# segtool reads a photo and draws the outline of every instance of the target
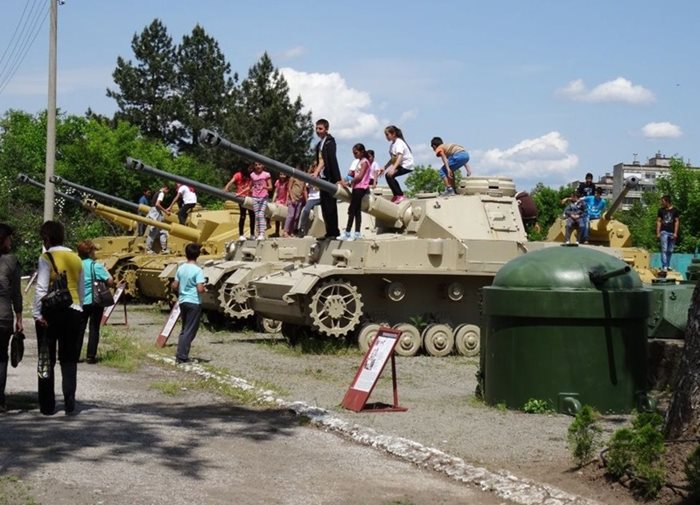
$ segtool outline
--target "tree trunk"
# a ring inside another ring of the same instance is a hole
[[[700,433],[700,283],[698,283],[694,290],[688,314],[688,320],[685,335],[685,345],[682,356],[678,377],[674,391],[671,405],[666,417],[666,439],[691,438],[698,437]]]

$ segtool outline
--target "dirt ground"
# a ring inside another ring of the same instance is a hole
[[[478,359],[453,356],[441,359],[422,356],[397,359],[399,401],[409,411],[402,413],[352,413],[338,406],[362,358],[358,350],[319,354],[290,348],[277,336],[203,326],[190,354],[207,365],[242,378],[287,401],[301,401],[327,410],[335,417],[389,436],[403,437],[495,472],[512,472],[515,476],[529,478],[595,502],[630,505],[636,502],[626,487],[607,481],[593,464],[581,470],[574,470],[566,443],[567,430],[572,418],[558,414],[534,415],[487,407],[474,397]],[[238,421],[248,410],[221,406],[222,400],[207,393],[187,391],[170,398],[147,385],[177,371],[151,364],[137,374],[123,374],[98,366],[79,366],[79,415],[69,423],[112,408],[114,419],[87,423],[103,434],[80,459],[94,462],[127,456],[129,480],[140,479],[131,474],[152,457],[177,460],[151,470],[151,483],[162,470],[174,479],[188,466],[177,462],[182,446],[194,443],[198,454],[189,454],[196,469],[209,451],[222,448],[223,441],[244,436],[278,439],[290,445],[298,432],[312,432],[304,445],[332,444],[322,431],[290,426],[299,423],[284,412],[254,412],[255,422]],[[156,417],[146,424],[191,425],[217,433],[205,444],[191,433],[167,449],[155,442],[155,448],[140,455],[126,439],[106,453],[97,448],[121,432],[115,419],[130,419],[135,415]],[[128,306],[128,326],[109,326],[107,331],[126,335],[151,347],[168,315],[150,306]],[[323,468],[316,473],[305,464],[292,481],[313,475],[319,482],[343,481],[343,475],[352,474],[354,466],[334,468],[342,461],[351,460],[353,451],[363,449],[341,439],[331,462],[319,454],[309,456]],[[401,497],[396,490],[381,488],[381,479],[369,488],[382,490],[378,499],[349,501],[348,495],[328,495],[329,501],[316,501],[326,496],[288,503],[424,503],[418,488]],[[95,493],[111,493],[105,503],[121,503],[121,493],[143,493],[148,486],[144,482],[118,490],[112,485]],[[370,400],[392,402],[389,376],[385,372]],[[105,399],[92,399],[83,409],[85,387],[90,392],[113,384],[118,388]],[[629,421],[627,416],[610,416],[603,421],[606,437]],[[504,502],[489,494],[477,497],[475,503]],[[261,462],[260,472],[270,465],[277,469],[283,457]],[[163,352],[173,356],[178,327]],[[378,469],[397,462],[379,453]],[[226,468],[225,475],[231,475],[251,462],[245,462]],[[444,478],[408,465],[420,475],[426,474],[446,485]],[[255,486],[256,492],[288,485],[275,480],[272,486]],[[450,492],[440,492],[425,503],[436,503],[435,496],[450,498]],[[212,490],[227,479],[217,474]],[[30,384],[20,393],[28,398],[33,390]],[[298,468],[299,456],[288,455],[286,462],[293,461]],[[8,471],[7,458],[0,458],[4,472]],[[119,322],[122,315],[116,311],[111,322]],[[265,451],[250,447],[256,458]],[[223,497],[213,492],[210,504]],[[456,494],[465,504],[472,498]],[[418,483],[423,477],[411,477],[406,480]],[[37,474],[32,474],[32,486],[37,486]],[[12,392],[13,383],[10,377],[7,391]],[[311,441],[316,434],[322,436],[319,442]],[[78,480],[63,478],[73,486]],[[234,428],[223,421],[234,419]],[[195,480],[201,477],[194,471],[190,476]],[[287,503],[278,498],[268,503]],[[42,498],[40,485],[35,496]],[[294,437],[279,435],[291,431]],[[21,415],[41,416],[21,411]],[[129,502],[134,503],[155,503],[159,501]],[[266,503],[255,500],[241,503]],[[85,481],[77,487],[90,486]]]

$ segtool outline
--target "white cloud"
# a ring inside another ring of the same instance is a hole
[[[354,141],[360,141],[369,136],[375,137],[382,128],[379,118],[366,110],[371,104],[371,99],[369,93],[355,89],[349,87],[343,77],[338,73],[310,73],[299,71],[287,67],[280,70],[289,84],[290,96],[293,100],[300,95],[306,111],[312,110],[314,120],[322,117],[329,120],[331,133],[338,139],[350,139]]]
[[[682,136],[682,131],[679,126],[668,122],[652,122],[645,125],[642,129],[642,133],[644,137],[652,139],[667,138],[676,138]]]
[[[297,58],[301,56],[306,53],[306,48],[303,46],[295,46],[284,50],[277,55],[279,59],[287,60]]]
[[[578,156],[568,152],[568,143],[559,132],[554,131],[537,138],[524,140],[513,146],[505,149],[495,148],[484,151],[475,151],[472,156],[475,172],[479,174],[489,174],[494,175],[505,171],[510,177],[525,179],[538,178],[542,179],[554,175],[565,175],[578,164]]]
[[[593,103],[610,102],[624,102],[632,104],[643,104],[655,101],[655,95],[649,90],[640,85],[635,85],[630,81],[622,77],[616,79],[597,85],[593,89],[588,90],[583,80],[579,79],[570,82],[565,86],[556,91],[558,95],[569,98],[573,100]]]

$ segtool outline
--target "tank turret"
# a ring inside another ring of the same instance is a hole
[[[498,239],[526,241],[526,235],[514,196],[515,191],[511,181],[512,193],[503,189],[507,186],[505,178],[490,178],[474,179],[473,185],[481,183],[487,193],[472,193],[473,198],[464,199],[436,198],[434,194],[396,204],[369,192],[363,199],[362,210],[374,217],[379,231],[399,231],[420,236],[422,238],[443,238],[467,236],[474,239]],[[318,178],[309,174],[230,142],[212,131],[204,129],[200,133],[200,144],[212,147],[222,147],[244,157],[261,163],[270,169],[299,179],[325,192],[333,195],[340,200],[349,201],[351,194],[349,189]]]
[[[222,199],[235,202],[247,209],[253,210],[253,199],[249,197],[241,197],[212,186],[179,175],[164,171],[148,165],[139,160],[127,156],[125,166],[129,169],[146,173],[193,187],[203,192]],[[266,211],[266,217],[276,221],[282,221],[286,220],[287,210],[286,206],[278,205],[274,203],[268,203]]]
[[[589,220],[589,243],[596,245],[600,245],[614,247],[627,247],[631,246],[631,234],[627,226],[623,223],[613,219],[614,214],[621,206],[628,192],[638,186],[638,180],[636,177],[629,177],[624,182],[622,190],[610,203],[601,218]],[[560,217],[549,229],[547,237],[547,241],[560,242],[564,242],[566,220]]]

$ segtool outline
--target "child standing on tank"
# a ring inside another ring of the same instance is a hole
[[[182,322],[182,329],[178,339],[176,355],[176,364],[189,362],[189,354],[192,342],[196,336],[199,326],[202,312],[201,305],[201,294],[205,289],[204,285],[205,280],[202,268],[196,264],[201,251],[201,246],[195,243],[191,243],[186,246],[185,251],[187,262],[179,266],[176,272],[175,279],[172,283],[172,289],[178,293],[178,301]]]
[[[278,178],[274,184],[274,190],[272,200],[275,204],[282,206],[287,206],[288,185],[289,181],[286,173],[280,173]],[[281,222],[276,220],[275,225],[275,231],[273,236],[278,237],[280,236],[280,230]]]
[[[381,169],[379,165],[375,159],[375,154],[374,150],[367,150],[368,158],[369,163],[370,162],[370,188],[376,188],[378,181],[378,179],[381,173]]]
[[[472,171],[468,164],[470,156],[466,149],[460,145],[451,143],[444,143],[441,137],[434,137],[431,141],[431,146],[437,157],[441,159],[443,164],[439,171],[446,188],[445,195],[452,195],[456,193],[454,172],[459,170],[463,166],[466,168],[467,176],[471,176]]]
[[[396,178],[409,173],[413,170],[414,164],[413,156],[410,148],[404,138],[402,131],[394,125],[386,126],[384,131],[386,139],[390,142],[390,150],[389,148],[390,159],[385,165],[385,178],[393,194],[392,202],[399,203],[405,199],[403,192]]]
[[[309,230],[309,218],[311,210],[320,205],[321,201],[320,190],[315,186],[306,184],[304,195],[305,204],[301,212],[299,226],[299,235],[303,237],[307,235]],[[315,163],[309,167],[309,174],[317,178],[317,164]]]
[[[252,188],[251,193],[254,203],[253,203],[257,232],[257,240],[265,240],[265,235],[267,222],[265,216],[269,194],[272,188],[270,173],[264,170],[264,164],[255,161],[253,171],[250,175],[252,182]]]
[[[300,215],[305,202],[304,200],[305,184],[302,180],[292,176],[289,180],[287,188],[287,214],[283,234],[284,237],[292,236],[296,235]],[[304,171],[303,167],[300,163],[296,168],[300,171]]]
[[[231,188],[235,188],[235,195],[243,198],[251,196],[252,182],[250,178],[250,173],[253,169],[252,163],[249,167],[244,167],[239,171],[235,172],[229,182],[224,186],[223,190],[227,192],[231,190]],[[255,219],[253,211],[245,208],[239,203],[239,220],[238,224],[239,234],[239,240],[246,240],[245,229],[246,216],[249,218],[249,222],[251,238],[255,237]]]
[[[361,213],[362,200],[369,188],[369,182],[371,174],[370,169],[370,163],[368,159],[368,154],[363,144],[359,143],[354,145],[352,149],[353,155],[358,162],[356,169],[350,172],[352,192],[350,205],[348,211],[348,219],[345,231],[337,239],[344,240],[356,240],[361,238]],[[354,222],[355,232],[350,234]],[[346,187],[348,183],[342,182]]]

